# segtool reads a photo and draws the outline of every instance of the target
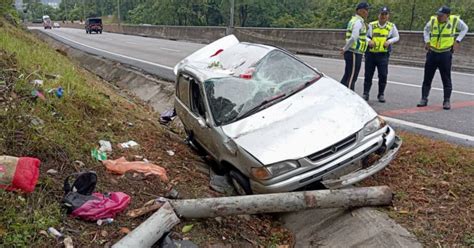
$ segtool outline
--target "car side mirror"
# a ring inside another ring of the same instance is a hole
[[[200,117],[199,116],[197,120],[199,125],[201,128],[208,128],[209,126],[207,122],[204,118]]]

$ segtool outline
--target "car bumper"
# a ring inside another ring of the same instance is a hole
[[[379,159],[372,165],[367,168],[356,171],[340,177],[341,178],[324,180],[323,179],[322,184],[328,188],[332,189],[339,188],[354,184],[368,177],[373,175],[381,170],[387,166],[395,157],[401,147],[402,141],[397,135],[393,144],[383,156]]]
[[[355,147],[353,147],[345,154],[321,166],[316,167],[299,174],[288,177],[282,180],[274,180],[270,183],[250,180],[251,186],[253,191],[259,193],[264,193],[283,192],[295,190],[303,187],[309,184],[320,181],[328,188],[338,188],[347,186],[358,182],[376,173],[386,167],[398,152],[402,142],[396,135],[393,128],[387,127],[386,131],[372,135]],[[385,151],[380,158],[367,168],[361,168],[359,165],[361,160],[383,148],[385,146]]]

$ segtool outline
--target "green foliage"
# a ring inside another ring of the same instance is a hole
[[[54,17],[71,20],[78,20],[84,17],[97,16],[117,16],[118,9],[120,9],[120,21],[135,24],[176,25],[199,26],[225,26],[229,25],[230,5],[230,0],[105,0],[98,1],[92,0],[62,0],[59,10],[46,9],[36,6],[39,0],[25,0],[32,3],[31,12],[34,17],[38,17],[41,11],[45,12]],[[361,0],[235,0],[235,26],[250,27],[276,27],[299,28],[345,28],[347,22],[354,13],[354,7]],[[386,4],[392,11],[391,19],[402,30],[421,30],[429,19],[441,5],[448,4],[452,9],[453,14],[459,14],[470,27],[470,31],[474,30],[474,7],[472,0],[458,0],[454,1],[438,0],[372,0],[368,2],[374,7],[370,11],[369,21],[377,19],[378,9]],[[120,1],[120,8],[116,5]]]

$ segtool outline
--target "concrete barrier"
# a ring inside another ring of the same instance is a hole
[[[338,51],[344,46],[344,30],[330,29],[298,29],[276,28],[259,28],[235,27],[232,32],[242,41],[260,43],[277,46],[288,50],[295,53],[305,54],[325,57],[342,58]],[[126,25],[106,24],[103,31],[110,32],[174,40],[183,40],[207,44],[228,34],[226,27],[171,26],[137,25]],[[393,52],[391,58],[391,63],[400,64],[423,67],[426,54],[424,49],[423,34],[417,31],[400,31],[400,41],[393,46]],[[461,47],[461,51],[454,56],[453,65],[454,70],[474,73],[474,34],[470,33],[463,40]],[[84,29],[84,24],[69,23],[64,24],[60,23],[63,27],[78,28]]]

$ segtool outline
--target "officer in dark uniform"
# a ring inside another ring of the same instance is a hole
[[[452,54],[458,50],[462,40],[468,31],[468,26],[456,15],[451,15],[451,8],[444,6],[437,11],[436,16],[432,16],[424,29],[424,34],[425,48],[428,52],[427,53],[424,72],[424,79],[422,87],[422,97],[417,106],[419,107],[423,107],[427,106],[429,93],[434,75],[437,69],[439,69],[443,85],[444,96],[443,109],[449,110],[451,107],[450,102],[450,98],[452,90],[451,76]],[[458,30],[460,30],[459,35],[456,36]]]
[[[373,77],[376,67],[378,72],[378,93],[377,97],[379,102],[385,102],[384,93],[386,87],[388,70],[389,59],[392,47],[393,44],[399,41],[399,34],[396,25],[389,21],[390,12],[388,7],[382,7],[379,12],[378,20],[369,23],[368,35],[369,41],[369,49],[365,55],[365,75],[364,84],[363,97],[367,102],[369,99],[369,94]]]

